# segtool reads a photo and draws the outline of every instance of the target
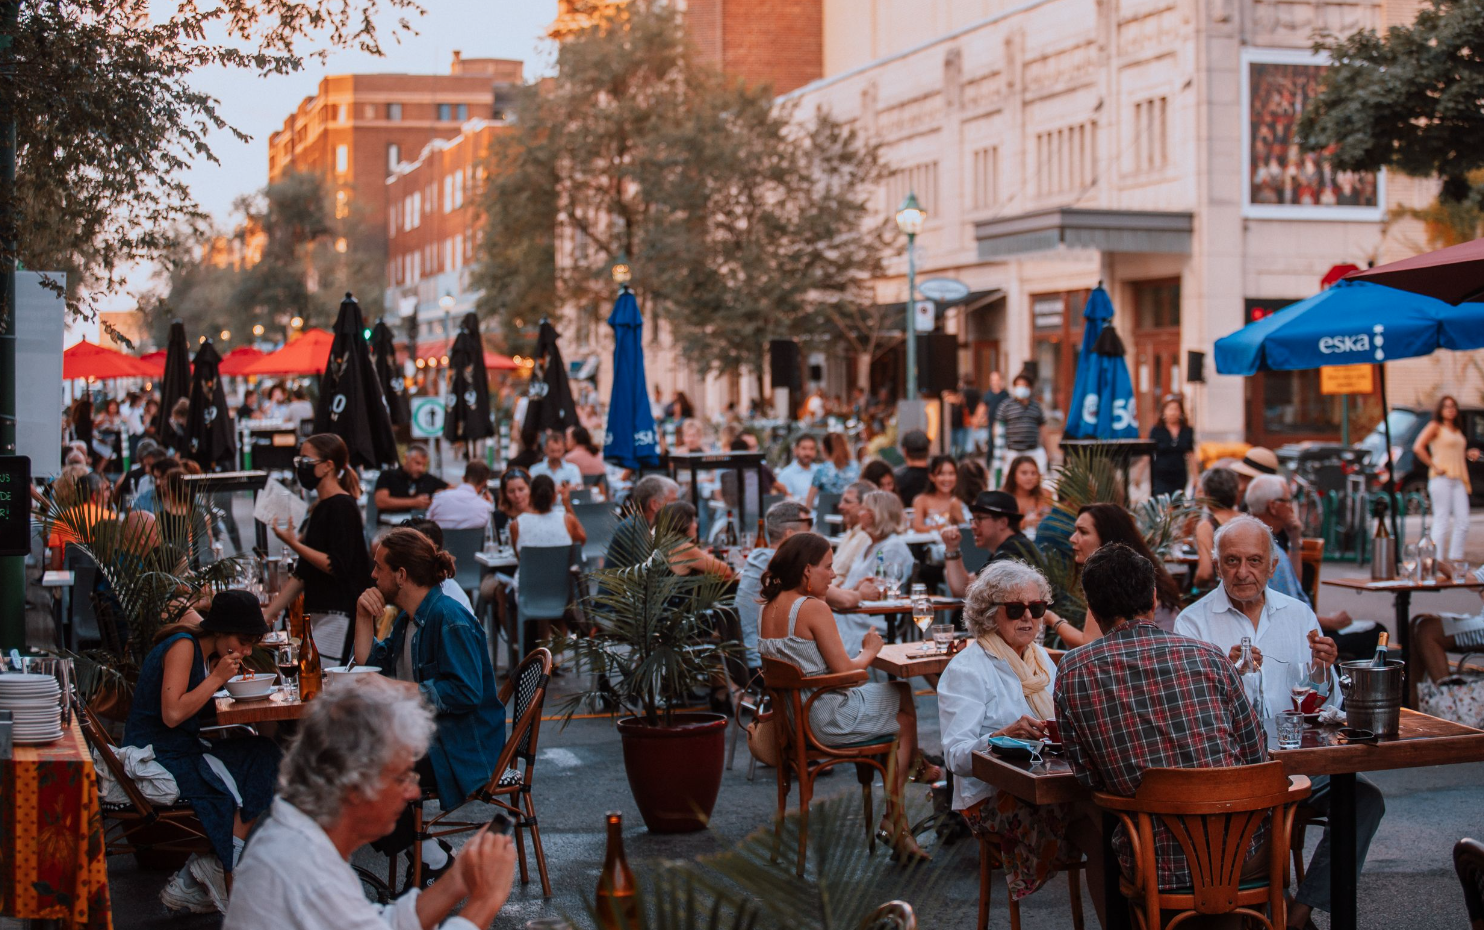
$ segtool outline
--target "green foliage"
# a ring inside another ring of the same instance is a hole
[[[695,927],[716,930],[856,930],[863,927],[881,904],[892,898],[904,900],[938,900],[951,867],[941,849],[938,861],[897,865],[878,842],[875,855],[870,855],[858,797],[852,790],[811,806],[809,819],[810,875],[797,877],[794,867],[800,824],[798,813],[790,813],[779,826],[781,837],[771,825],[748,836],[723,853],[687,862],[666,862],[649,875],[640,875],[645,926],[657,930],[690,930]]]
[[[1480,143],[1480,101],[1484,99],[1484,63],[1479,54],[1479,37],[1484,34],[1484,0],[1433,0],[1410,25],[1391,27],[1383,36],[1367,29],[1343,38],[1323,36],[1314,47],[1333,58],[1320,94],[1304,109],[1298,132],[1310,150],[1335,146],[1333,161],[1338,169],[1373,171],[1390,167],[1410,176],[1443,178],[1442,201],[1458,203],[1482,195],[1469,174],[1484,167],[1484,147]]]
[[[537,318],[570,307],[585,326],[605,318],[615,290],[608,271],[621,258],[630,263],[642,305],[668,323],[687,358],[700,367],[728,370],[760,365],[767,339],[829,330],[849,340],[856,351],[877,354],[881,327],[869,281],[879,273],[889,229],[869,214],[882,169],[876,147],[828,115],[797,123],[792,105],[776,105],[770,88],[734,82],[700,61],[687,39],[682,13],[672,4],[635,0],[619,15],[562,43],[557,76],[523,91],[515,106],[515,130],[494,143],[482,204],[487,221],[475,283],[484,290],[480,313],[499,318],[514,346],[528,338]]]
[[[579,674],[592,673],[612,690],[592,690],[573,695],[562,708],[568,721],[587,700],[615,700],[619,709],[642,718],[650,725],[669,724],[674,706],[682,705],[692,689],[706,688],[725,656],[740,650],[740,644],[716,642],[703,613],[722,604],[728,583],[722,577],[704,572],[678,576],[670,568],[671,561],[691,542],[685,534],[686,527],[661,519],[655,530],[614,536],[615,562],[629,567],[600,569],[587,577],[597,592],[585,600],[585,611],[596,633],[588,637],[569,635],[559,646],[574,655]]]
[[[18,22],[8,33],[16,61],[4,88],[14,108],[17,137],[16,184],[0,196],[14,206],[19,260],[28,269],[66,271],[69,305],[74,312],[90,312],[96,297],[78,297],[85,283],[98,296],[117,288],[131,265],[169,255],[190,232],[204,229],[206,219],[189,192],[184,172],[197,157],[213,160],[209,133],[227,131],[247,142],[218,112],[218,100],[191,88],[192,73],[211,67],[242,68],[264,75],[293,73],[305,64],[299,43],[308,40],[380,54],[377,22],[385,12],[422,12],[413,0],[217,0],[152,6],[137,0],[20,0]],[[328,48],[306,56],[323,60]],[[395,32],[410,28],[399,18]]]

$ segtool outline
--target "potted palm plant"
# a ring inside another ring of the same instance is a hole
[[[573,656],[578,675],[588,675],[594,686],[569,698],[564,710],[567,720],[588,701],[607,703],[616,717],[628,782],[647,827],[657,834],[704,829],[716,799],[722,777],[727,719],[723,714],[683,710],[693,692],[707,690],[723,670],[722,661],[740,645],[717,640],[713,612],[728,606],[727,580],[707,573],[676,575],[670,563],[692,543],[684,527],[662,518],[652,531],[641,517],[631,514],[613,540],[613,564],[586,577],[592,594],[583,601],[592,636],[567,635],[559,649]]]

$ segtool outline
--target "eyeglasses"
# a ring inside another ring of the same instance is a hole
[[[318,459],[306,456],[297,456],[293,459],[293,463],[296,467],[315,466],[325,461],[324,459]]]
[[[1029,609],[1032,618],[1039,619],[1043,617],[1049,606],[1046,601],[1035,601],[1030,603],[1020,602],[1000,602],[997,606],[1003,607],[1008,618],[1012,620],[1020,620]]]
[[[420,787],[421,779],[419,772],[414,767],[395,778],[391,781],[400,787],[409,788],[416,788]]]

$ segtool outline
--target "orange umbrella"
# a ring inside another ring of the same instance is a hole
[[[104,380],[131,377],[149,378],[155,376],[154,371],[138,359],[115,350],[83,340],[63,352],[63,380],[92,379]]]
[[[266,353],[252,346],[241,346],[231,351],[224,356],[218,368],[218,373],[224,375],[242,375],[247,367],[261,358],[265,357]]]
[[[273,353],[266,355],[247,365],[238,373],[244,375],[295,375],[323,373],[333,341],[333,335],[322,329],[315,328],[306,331],[297,339],[290,342],[283,348]]]

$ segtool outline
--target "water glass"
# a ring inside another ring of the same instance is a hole
[[[1304,722],[1302,713],[1294,711],[1283,711],[1277,715],[1276,722],[1279,749],[1296,749],[1301,745]]]
[[[1418,566],[1418,552],[1416,544],[1408,544],[1403,548],[1402,568],[1405,575],[1408,580],[1416,581],[1415,573]]]
[[[939,651],[946,653],[954,635],[954,629],[951,623],[938,623],[932,625],[930,629],[933,642]]]
[[[1461,559],[1452,561],[1452,577],[1455,582],[1466,582],[1470,580],[1469,575],[1470,564],[1467,560]]]

